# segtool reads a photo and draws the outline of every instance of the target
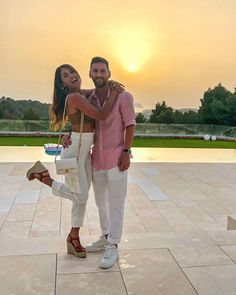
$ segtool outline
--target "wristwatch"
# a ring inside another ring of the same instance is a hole
[[[123,149],[123,152],[130,154],[131,154],[131,149]]]

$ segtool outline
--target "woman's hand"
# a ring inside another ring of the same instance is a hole
[[[118,94],[122,92],[123,91],[124,91],[125,86],[122,84],[118,82],[113,80],[109,80],[109,86],[111,90],[113,90]]]
[[[71,133],[70,135],[66,134],[64,134],[61,138],[62,145],[64,149],[69,147],[71,144],[72,143],[70,139]]]
[[[110,90],[109,98],[116,100],[117,97],[119,93],[115,90],[113,89]]]

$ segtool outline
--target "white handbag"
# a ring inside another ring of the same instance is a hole
[[[57,159],[57,155],[55,155],[55,159],[56,173],[59,175],[66,175],[72,178],[73,181],[75,175],[78,175],[78,165],[80,149],[82,142],[82,135],[84,120],[84,115],[81,111],[80,130],[80,134],[78,152],[78,156],[76,157],[65,159]],[[68,97],[66,97],[65,103],[62,120],[65,116],[67,101]],[[58,142],[58,146],[59,146],[62,130],[62,123],[61,126]]]
[[[77,158],[69,158],[67,159],[59,159],[55,161],[56,169],[56,173],[59,175],[72,174],[70,175],[78,174],[78,163]]]

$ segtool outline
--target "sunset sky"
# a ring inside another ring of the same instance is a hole
[[[172,108],[193,107],[198,108],[204,91],[215,86],[220,82],[232,92],[236,84],[236,0],[167,0],[163,1],[151,0],[118,0],[69,0],[34,0],[1,0],[0,21],[0,51],[1,55],[0,96],[5,96],[17,99],[33,99],[51,103],[54,71],[57,66],[63,63],[69,63],[76,67],[82,77],[84,88],[92,88],[93,84],[88,77],[89,64],[92,57],[98,55],[105,57],[109,60],[112,73],[112,78],[125,84],[127,90],[133,94],[138,111],[148,108],[153,108],[156,103],[165,100]]]

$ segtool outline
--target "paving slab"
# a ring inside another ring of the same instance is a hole
[[[230,245],[228,246],[220,246],[221,249],[234,261],[235,264],[236,262],[236,245]]]
[[[215,265],[219,265],[234,264],[234,262],[230,259],[229,255],[225,254],[226,251],[222,251],[220,247],[214,246],[209,247],[205,246],[207,247],[169,247],[169,250],[176,260],[181,267],[205,266]]]
[[[102,258],[104,254],[104,252],[100,252],[96,253],[88,253],[86,258],[77,258],[72,255],[68,255],[64,253],[60,253],[58,256],[57,269],[57,274],[61,274],[92,273],[102,272],[102,273],[106,272],[110,272],[119,271],[119,268],[117,263],[112,267],[108,269],[103,270],[98,267],[99,263]]]
[[[10,237],[21,239],[27,239],[30,233],[32,222],[26,221],[6,221],[2,227],[0,233],[0,239],[6,239],[9,237]]]
[[[196,267],[192,268],[183,268],[184,272],[195,288],[199,295],[231,295],[236,294],[236,279],[235,281],[236,273],[236,265],[224,265],[222,266]]]
[[[119,263],[126,287],[127,287],[128,294],[142,295],[161,294],[165,295],[170,294],[181,295],[185,294],[192,295],[197,295],[197,294],[193,287],[169,252],[163,249],[153,249],[151,250],[144,250],[122,251]]]
[[[11,208],[11,209],[7,217],[7,221],[32,221],[34,217],[36,208],[36,204],[14,204]]]
[[[19,294],[30,295],[53,295],[55,288],[55,277],[56,255],[30,255],[28,256],[22,256],[0,257],[0,275],[1,295]]]
[[[100,295],[127,295],[123,280],[120,272],[104,272],[102,273],[89,273],[81,274],[59,275],[57,276],[56,295],[63,295],[67,294],[74,295],[95,295],[93,294]]]

